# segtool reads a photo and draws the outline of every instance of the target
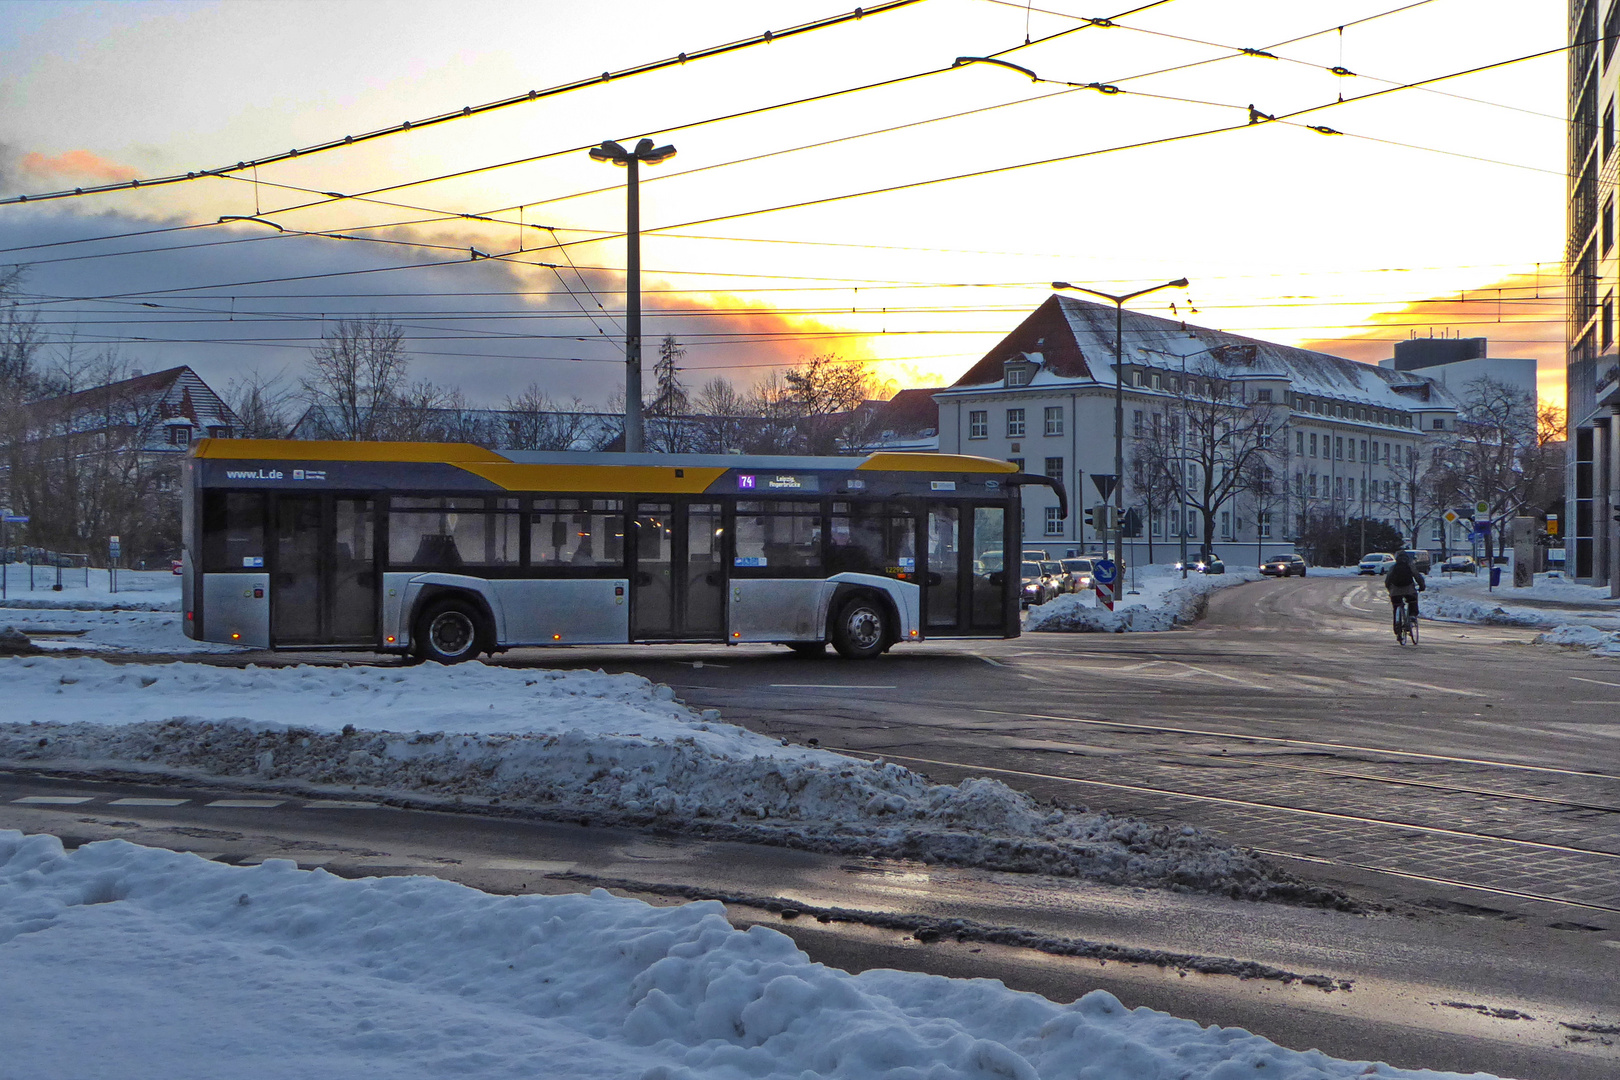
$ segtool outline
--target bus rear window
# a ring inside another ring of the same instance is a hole
[[[208,492],[204,496],[202,548],[202,569],[206,572],[251,572],[264,570],[266,502],[265,495],[256,493]]]

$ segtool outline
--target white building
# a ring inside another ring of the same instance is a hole
[[[1483,379],[1508,386],[1533,401],[1537,400],[1537,361],[1533,358],[1488,356],[1488,338],[1472,338],[1416,338],[1396,343],[1393,358],[1381,361],[1379,366],[1399,371],[1415,372],[1441,383],[1457,399],[1467,399],[1471,385]]]
[[[1289,547],[1311,516],[1364,517],[1401,526],[1399,487],[1408,455],[1421,454],[1425,434],[1456,429],[1457,401],[1436,380],[1128,311],[1123,313],[1125,477],[1124,506],[1142,504],[1141,480],[1133,476],[1133,449],[1177,409],[1184,380],[1217,378],[1230,388],[1234,403],[1280,413],[1278,429],[1269,436],[1269,463],[1279,482],[1268,499],[1241,494],[1218,508],[1212,536],[1203,537],[1200,516],[1175,505],[1151,515],[1134,550],[1138,560],[1166,561],[1177,558],[1183,531],[1194,549],[1207,545],[1235,561],[1253,561],[1257,547]],[[1025,488],[1024,527],[1025,543],[1061,553],[1101,550],[1102,538],[1084,527],[1081,508],[1101,500],[1091,476],[1114,473],[1115,308],[1054,294],[952,386],[939,392],[939,451],[1003,458],[1062,481],[1070,493],[1074,511],[1062,521],[1054,496],[1043,488]],[[1439,547],[1436,523],[1425,523],[1426,535]]]

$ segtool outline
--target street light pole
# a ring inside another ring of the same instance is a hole
[[[591,158],[627,168],[626,343],[626,386],[624,448],[625,453],[640,453],[644,448],[641,397],[641,319],[639,169],[640,163],[657,164],[673,157],[677,151],[670,145],[655,147],[652,139],[642,138],[631,152],[618,143],[610,140],[588,150]]]
[[[1052,282],[1052,288],[1059,290],[1067,289],[1094,295],[1116,304],[1116,337],[1114,355],[1115,393],[1114,441],[1115,447],[1115,482],[1114,493],[1116,525],[1112,552],[1116,560],[1123,556],[1123,393],[1122,315],[1124,302],[1165,288],[1185,288],[1189,283],[1187,279],[1182,278],[1123,295],[1115,295],[1061,281]]]

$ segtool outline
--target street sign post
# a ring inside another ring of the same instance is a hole
[[[1111,612],[1114,608],[1114,599],[1118,574],[1117,564],[1111,559],[1100,559],[1093,562],[1093,581],[1099,605],[1105,607]]]
[[[121,553],[121,537],[117,535],[110,535],[108,541],[109,563],[109,589],[111,593],[117,593],[116,569]]]

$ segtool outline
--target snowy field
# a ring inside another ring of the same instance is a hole
[[[1135,586],[1139,595],[1121,595],[1112,612],[1098,605],[1093,591],[1064,595],[1029,610],[1025,631],[1062,632],[1150,632],[1167,630],[1194,622],[1202,614],[1211,590],[1261,579],[1258,570],[1230,568],[1226,574],[1209,576],[1190,572],[1184,581],[1179,570],[1162,564],[1137,568]],[[1125,589],[1132,588],[1128,572]]]
[[[676,702],[670,688],[633,675],[517,670],[483,666],[226,668],[196,664],[120,665],[90,658],[16,657],[0,660],[10,723],[0,725],[0,761],[24,765],[237,779],[258,788],[370,794],[421,803],[494,802],[554,818],[666,828],[703,836],[1221,894],[1342,906],[1340,895],[1301,883],[1263,860],[1193,829],[1043,805],[995,780],[972,778],[955,785],[936,784],[903,767],[775,741]]]
[[[118,592],[111,592],[108,570],[102,569],[63,569],[64,589],[54,592],[55,570],[39,566],[33,569],[34,588],[29,588],[29,566],[15,563],[5,567],[7,594],[0,607],[17,608],[52,608],[70,610],[120,609],[124,610],[179,611],[181,578],[168,571],[140,571],[120,570],[117,575]]]
[[[1083,1078],[1087,1080],[1457,1078],[1461,1074],[1418,1072],[1289,1050],[1240,1029],[1209,1028],[1145,1008],[1128,1009],[1104,990],[1061,1005],[991,980],[961,980],[884,969],[853,975],[810,961],[786,935],[764,927],[736,930],[715,901],[660,908],[598,890],[586,895],[498,897],[429,877],[345,879],[276,859],[254,867],[223,866],[189,855],[107,840],[66,852],[56,837],[0,831],[0,1015],[6,1018],[5,1074],[36,1080],[115,1076],[128,1080],[305,1080],[313,1076],[420,1078],[451,1076],[673,1080],[816,1077],[951,1080]]]

